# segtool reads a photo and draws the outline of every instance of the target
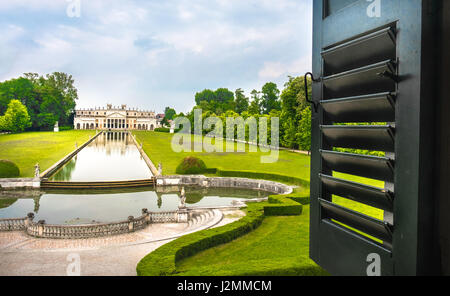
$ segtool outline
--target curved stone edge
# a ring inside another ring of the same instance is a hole
[[[231,177],[208,177],[201,175],[175,175],[171,176],[158,176],[156,179],[157,185],[157,190],[165,190],[158,187],[161,186],[196,186],[208,188],[235,188],[256,190],[267,191],[276,194],[289,194],[293,192],[293,187],[277,182],[265,180]]]
[[[223,212],[218,209],[214,209],[210,211],[212,211],[214,215],[214,219],[208,223],[198,228],[196,228],[192,230],[167,237],[154,240],[151,239],[137,242],[124,244],[122,245],[117,245],[120,246],[128,246],[145,244],[150,243],[163,241],[175,239],[189,234],[212,228],[218,224],[223,220],[224,216]]]

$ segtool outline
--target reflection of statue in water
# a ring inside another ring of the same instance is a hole
[[[157,204],[158,208],[161,208],[162,204],[162,197],[159,193],[158,195]]]
[[[39,212],[40,205],[40,201],[41,195],[37,196],[33,198],[34,202],[34,212],[37,213]]]
[[[186,195],[184,187],[182,187],[180,195],[180,206],[178,207],[182,208],[185,208],[186,206]]]
[[[40,167],[38,163],[35,165],[35,178],[39,178],[40,176]]]

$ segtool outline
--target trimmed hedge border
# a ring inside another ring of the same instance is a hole
[[[303,208],[301,204],[295,201],[284,196],[279,196],[273,195],[268,197],[269,204],[264,207],[264,216],[284,216],[297,215],[301,215]]]
[[[204,230],[199,232],[184,236],[162,246],[146,256],[139,262],[136,268],[138,276],[159,276],[176,275],[176,262],[182,259],[189,257],[207,249],[226,243],[230,242],[252,231],[261,225],[265,216],[284,215],[300,215],[302,211],[302,205],[284,196],[271,196],[268,203],[253,203],[248,205],[247,211],[247,215],[235,222],[221,227]]]
[[[246,216],[239,220],[230,224],[221,227],[205,230],[199,232],[184,236],[162,246],[146,256],[139,262],[136,269],[138,276],[159,276],[172,275],[176,273],[176,261],[180,260],[212,247],[229,242],[245,234],[250,232],[260,226],[264,218],[264,214],[263,207],[259,204],[254,204],[255,206],[248,208],[248,212]]]

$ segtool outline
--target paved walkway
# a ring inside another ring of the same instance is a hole
[[[154,224],[141,231],[134,233],[102,238],[91,239],[69,240],[35,239],[22,232],[0,232],[0,276],[26,276],[30,275],[65,276],[74,256],[80,258],[81,275],[90,276],[136,276],[136,265],[143,257],[162,245],[171,241],[180,236],[207,228],[221,226],[235,221],[245,214],[239,210],[222,211],[224,215],[217,219],[217,215],[208,220],[196,225],[184,223],[174,224]]]

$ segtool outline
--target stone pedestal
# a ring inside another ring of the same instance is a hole
[[[178,210],[177,217],[178,223],[187,223],[188,221],[188,212],[187,208],[183,207],[185,208],[179,208]]]

